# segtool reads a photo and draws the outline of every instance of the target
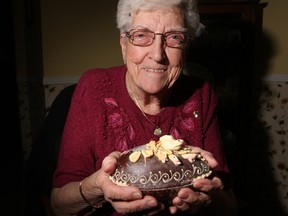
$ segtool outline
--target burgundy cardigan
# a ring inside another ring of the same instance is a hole
[[[148,121],[130,97],[125,84],[125,75],[127,70],[126,66],[119,66],[117,67],[102,69],[92,69],[86,72],[81,76],[74,93],[64,130],[58,160],[58,165],[53,177],[53,187],[60,187],[72,181],[79,181],[90,175],[101,167],[102,160],[112,151],[124,151],[139,145],[147,143],[152,139],[156,140],[159,138],[152,133],[156,125],[160,125],[162,132],[184,140],[186,144],[200,147],[208,151],[212,152],[219,164],[214,170],[220,173],[229,173],[225,158],[215,109],[217,104],[217,99],[212,87],[205,81],[199,79],[181,75],[172,87],[169,99],[164,109],[157,115],[146,115],[154,124]]]

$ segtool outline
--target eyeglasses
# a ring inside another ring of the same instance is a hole
[[[130,43],[136,46],[144,46],[142,47],[148,46],[152,44],[154,40],[156,35],[160,35],[166,46],[172,48],[184,49],[190,40],[186,32],[176,31],[167,32],[162,34],[163,33],[156,33],[149,30],[143,29],[144,30],[138,29],[133,29],[131,30],[125,34],[129,40]]]

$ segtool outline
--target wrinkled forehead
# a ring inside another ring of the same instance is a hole
[[[167,8],[168,7],[164,7],[160,9],[155,9],[153,8],[149,9],[145,8],[145,10],[139,10],[133,14],[132,15],[131,24],[130,28],[146,28],[151,30],[155,30],[159,28],[163,28],[167,30],[176,30],[180,31],[185,29],[185,21],[184,15],[180,9],[175,7],[171,7]]]
[[[159,5],[156,7],[141,7],[137,9],[132,12],[132,17],[139,14],[139,13],[146,12],[153,14],[159,15],[164,14],[162,15],[171,14],[178,14],[184,17],[184,11],[179,8],[180,7],[172,6],[164,6],[166,5],[160,6]]]

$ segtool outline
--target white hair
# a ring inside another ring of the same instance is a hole
[[[166,7],[174,7],[178,8],[182,11],[185,18],[185,27],[192,33],[191,37],[194,37],[198,35],[204,26],[200,23],[200,19],[197,8],[197,4],[196,0],[119,0],[117,10],[117,28],[121,31],[119,32],[124,32],[128,31],[131,27],[132,21],[132,15],[137,13],[140,10],[145,10],[156,9]]]

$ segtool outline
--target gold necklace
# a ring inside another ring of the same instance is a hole
[[[154,125],[155,128],[153,133],[155,134],[153,135],[160,136],[162,135],[162,130],[159,125],[154,124],[147,116],[143,110],[142,109],[137,99],[131,91],[131,94],[134,99],[134,100],[139,108],[141,112],[143,115],[147,120],[148,121],[153,125]]]

